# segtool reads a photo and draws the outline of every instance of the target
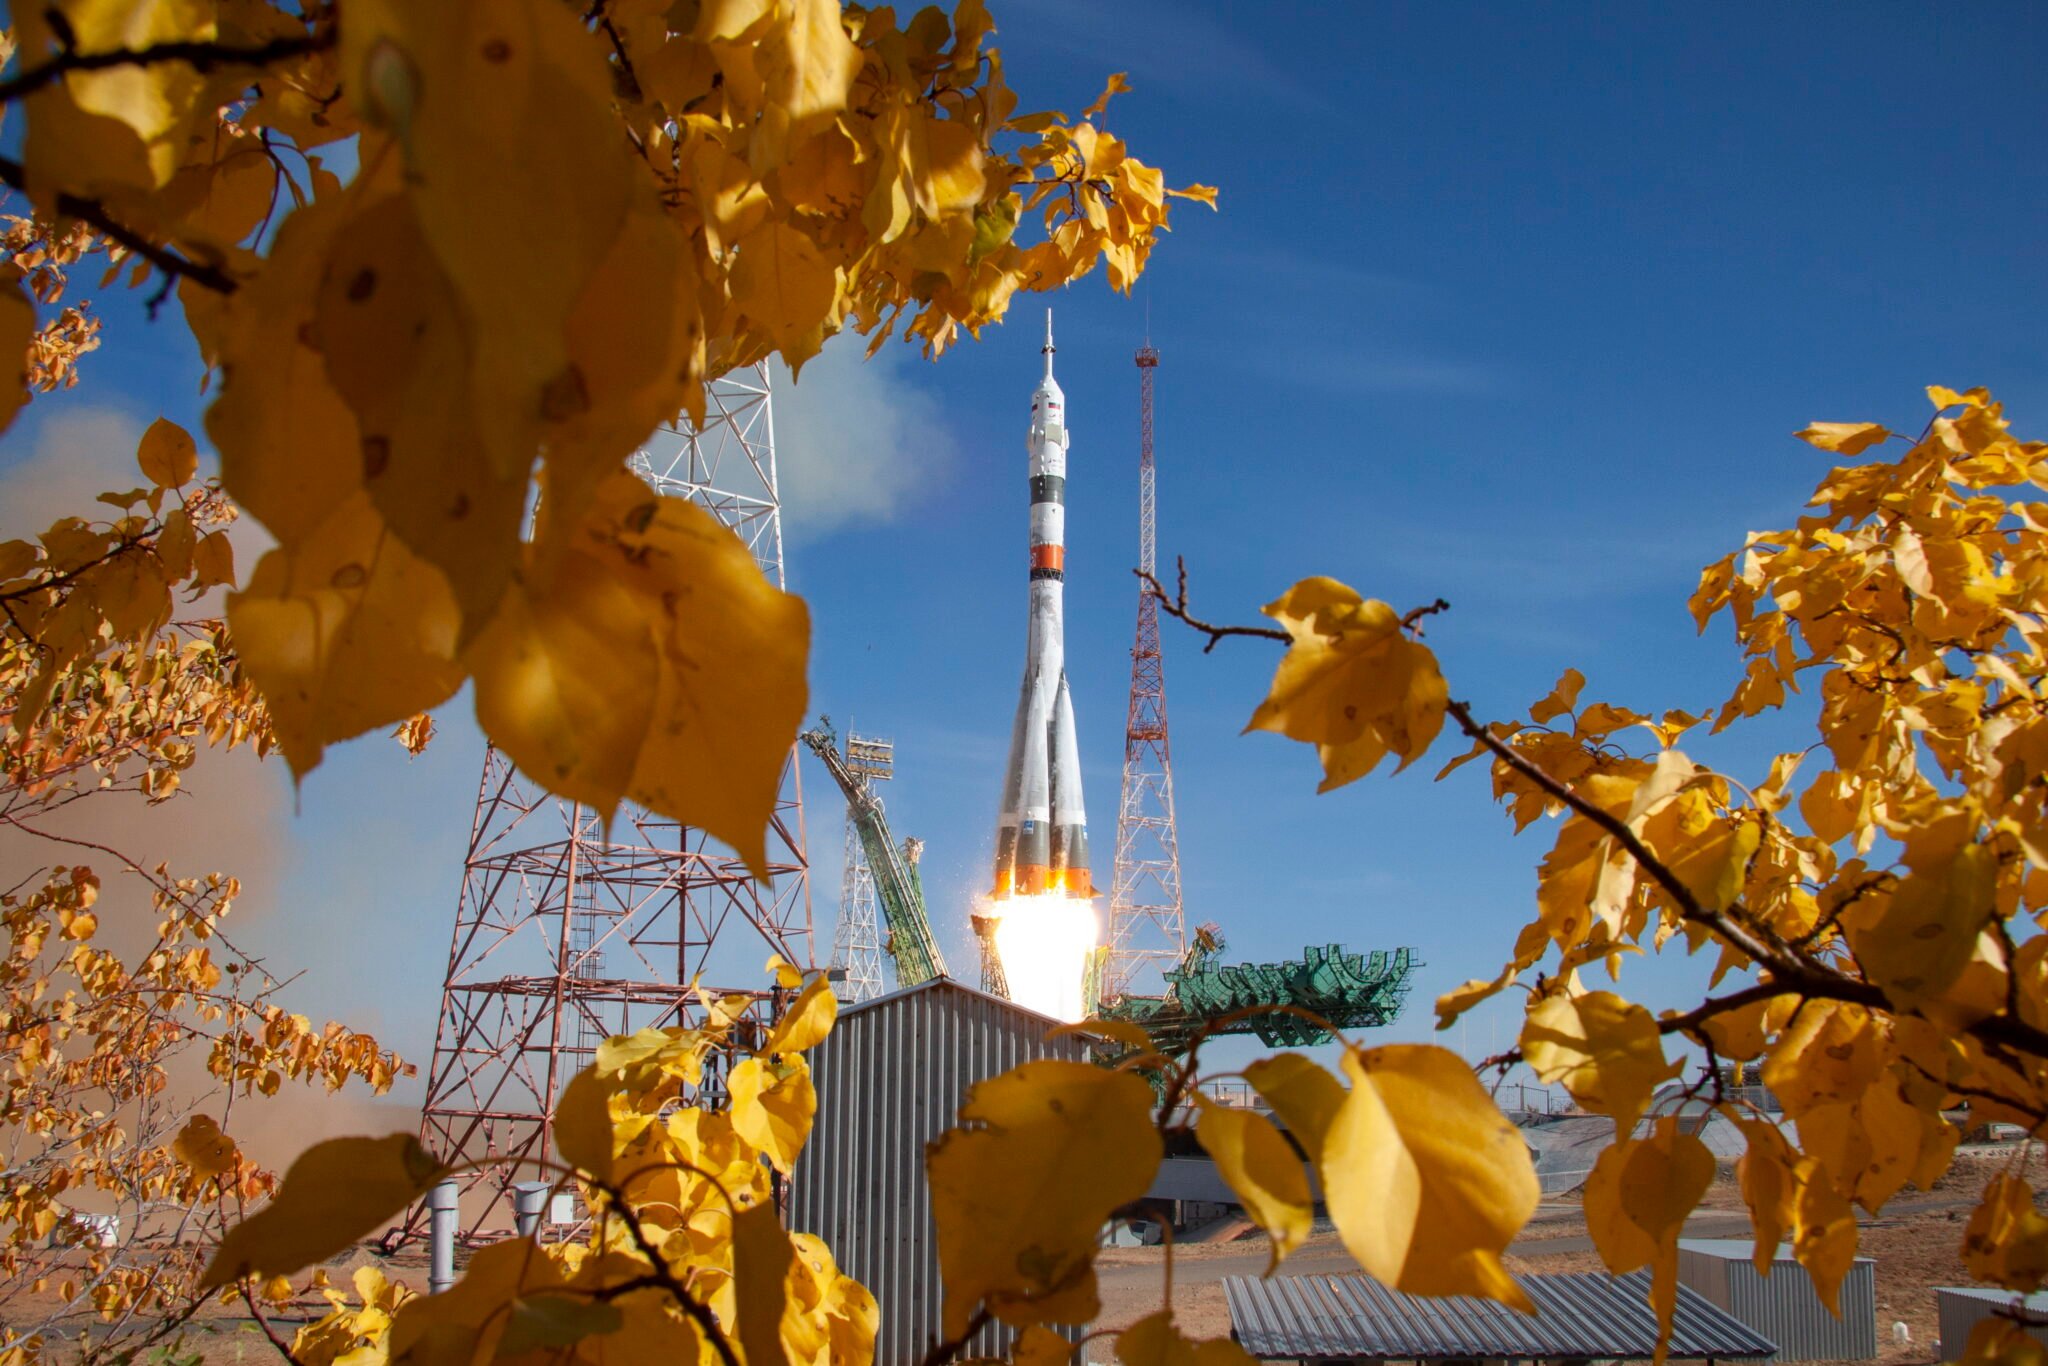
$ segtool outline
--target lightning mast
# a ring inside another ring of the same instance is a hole
[[[1163,973],[1181,963],[1187,944],[1181,885],[1157,600],[1141,584],[1137,615],[1107,951],[1102,984],[1102,995],[1109,1000],[1136,990],[1157,991],[1147,969]],[[1154,378],[1160,355],[1148,342],[1134,356],[1141,378],[1140,507],[1140,569],[1156,575],[1156,475],[1154,455]]]

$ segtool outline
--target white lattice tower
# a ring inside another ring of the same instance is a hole
[[[1141,584],[1138,605],[1106,960],[1101,991],[1107,1000],[1127,993],[1161,991],[1165,983],[1152,977],[1178,964],[1187,950],[1157,602]],[[1140,513],[1140,568],[1156,575],[1156,484],[1153,442],[1153,392],[1158,353],[1148,344],[1135,354],[1141,380]]]
[[[852,1003],[871,999],[884,991],[880,898],[854,813],[849,804],[845,833],[845,858],[838,918],[835,927],[832,966],[845,974],[837,992],[841,999]],[[888,780],[893,775],[893,745],[888,741],[855,735],[849,728],[843,750],[848,767],[871,793],[875,783]]]

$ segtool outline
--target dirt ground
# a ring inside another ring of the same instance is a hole
[[[1936,1362],[1937,1321],[1932,1287],[1971,1283],[1958,1254],[1963,1227],[1985,1181],[2022,1157],[2016,1148],[1962,1149],[1952,1170],[1930,1191],[1904,1190],[1878,1218],[1861,1217],[1859,1255],[1875,1259],[1879,1352],[1881,1366],[1908,1366]],[[1175,1252],[1172,1300],[1178,1322],[1192,1335],[1221,1335],[1230,1330],[1221,1281],[1228,1276],[1258,1276],[1265,1268],[1269,1253],[1261,1234],[1238,1241],[1185,1246]],[[1604,1271],[1587,1233],[1582,1209],[1575,1198],[1546,1202],[1508,1252],[1508,1269],[1520,1273]],[[1164,1255],[1159,1248],[1119,1248],[1106,1251],[1098,1262],[1104,1310],[1096,1329],[1120,1327],[1156,1310],[1162,1304]],[[1752,1232],[1732,1170],[1723,1170],[1685,1231],[1687,1236],[1747,1238]],[[1355,1269],[1332,1231],[1322,1226],[1281,1268],[1278,1274],[1337,1274]],[[1910,1341],[1897,1344],[1892,1324],[1906,1323]]]
[[[1952,1170],[1930,1192],[1903,1191],[1878,1218],[1863,1218],[1859,1255],[1875,1258],[1879,1348],[1881,1366],[1916,1366],[1937,1361],[1934,1286],[1970,1282],[1957,1254],[1962,1230],[1985,1180],[2023,1159],[2019,1150],[2009,1147],[1962,1150]],[[1264,1236],[1254,1233],[1237,1241],[1184,1244],[1173,1255],[1171,1299],[1182,1330],[1197,1337],[1226,1335],[1230,1328],[1222,1287],[1225,1276],[1256,1276],[1265,1270],[1269,1255]],[[1509,1250],[1508,1265],[1515,1273],[1602,1271],[1576,1197],[1546,1202]],[[1165,1255],[1161,1248],[1111,1248],[1102,1252],[1097,1266],[1104,1311],[1093,1330],[1112,1331],[1158,1309],[1165,1294]],[[265,1366],[280,1359],[240,1306],[213,1306],[194,1322],[185,1356],[159,1366],[186,1366],[196,1357],[201,1366]],[[1688,1237],[1748,1237],[1750,1228],[1732,1172],[1723,1170],[1687,1227]],[[425,1289],[425,1251],[414,1247],[389,1260],[363,1246],[334,1259],[326,1266],[332,1283],[345,1288],[356,1266],[376,1263],[394,1278]],[[1277,1274],[1340,1274],[1356,1269],[1325,1221]],[[301,1323],[325,1312],[325,1303],[315,1299],[271,1313],[272,1326],[287,1340]],[[1893,1323],[1905,1322],[1911,1338],[1904,1346],[1894,1342]],[[1111,1359],[1105,1345],[1091,1345],[1088,1359],[1101,1363]],[[2038,1187],[2047,1183],[2039,1170],[2030,1173]]]

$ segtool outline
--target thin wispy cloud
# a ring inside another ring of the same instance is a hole
[[[1299,73],[1285,70],[1258,48],[1252,36],[1180,5],[1137,0],[1111,7],[1074,0],[1018,0],[1004,8],[1007,29],[1077,58],[1080,70],[1129,70],[1136,88],[1148,87],[1209,101],[1228,91],[1255,92],[1262,103],[1299,112],[1334,113],[1337,106]],[[1007,35],[999,29],[998,46]],[[1113,67],[1106,54],[1115,54]]]

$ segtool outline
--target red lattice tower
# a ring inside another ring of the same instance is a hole
[[[1102,990],[1105,998],[1164,989],[1150,974],[1174,967],[1185,954],[1186,942],[1157,600],[1140,584],[1108,940]],[[1156,575],[1156,476],[1154,456],[1154,376],[1160,357],[1148,343],[1135,353],[1141,380],[1140,506],[1140,568]]]
[[[515,1159],[549,1154],[554,1105],[563,1088],[609,1035],[693,1022],[703,1014],[693,982],[715,995],[744,993],[763,1020],[774,1008],[762,968],[770,951],[806,967],[814,961],[799,773],[792,754],[768,834],[769,882],[756,882],[736,854],[698,831],[632,806],[622,807],[607,832],[595,810],[550,796],[493,747],[487,753],[465,867],[421,1126],[422,1142],[445,1159],[502,1159],[463,1175],[462,1229],[472,1242],[510,1230],[511,1186],[542,1174]],[[745,541],[772,582],[784,582],[770,389],[765,365],[711,383],[703,428],[680,425],[658,433],[633,459],[635,468],[656,490],[696,499]],[[722,1069],[706,1078],[707,1095],[722,1091]],[[417,1209],[403,1234],[416,1233],[425,1220]]]

